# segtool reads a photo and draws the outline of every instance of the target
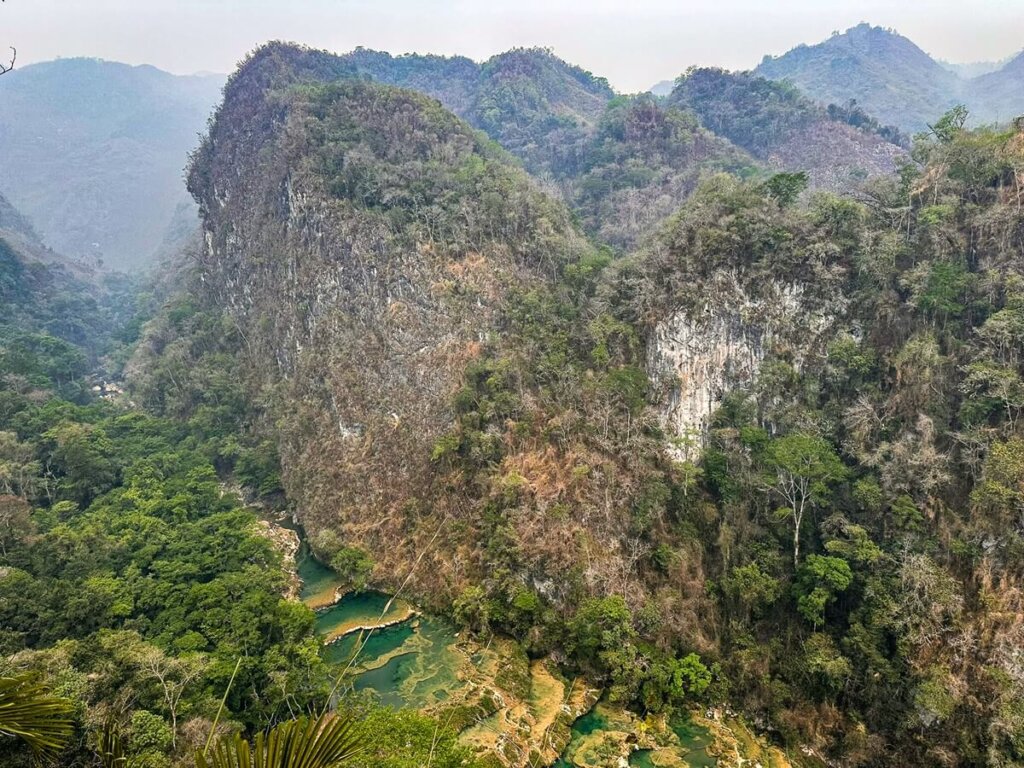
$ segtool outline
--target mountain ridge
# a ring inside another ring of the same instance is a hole
[[[926,130],[947,110],[963,102],[973,114],[975,122],[988,122],[998,118],[1005,122],[1024,111],[1024,82],[1016,74],[1022,54],[1012,57],[995,71],[972,78],[964,78],[931,57],[908,38],[895,31],[863,23],[815,44],[802,44],[779,56],[766,56],[752,72],[774,80],[789,80],[812,98],[824,104],[845,104],[853,101],[883,122],[914,132]]]
[[[128,270],[148,264],[164,238],[179,206],[195,209],[182,184],[183,168],[219,95],[222,79],[218,76],[176,76],[147,65],[135,66],[97,59],[73,58],[18,67],[0,80],[0,187],[32,222],[47,244],[72,257]]]

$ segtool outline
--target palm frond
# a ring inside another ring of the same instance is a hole
[[[38,755],[51,755],[60,751],[69,741],[73,733],[72,708],[67,700],[54,696],[47,687],[30,674],[22,674],[14,677],[0,678],[0,733],[23,740]]]
[[[196,753],[196,768],[336,768],[350,762],[361,750],[361,738],[357,733],[352,719],[329,713],[317,718],[301,717],[278,725],[257,735],[252,745],[239,733],[217,740],[210,754]]]
[[[102,768],[124,768],[127,764],[127,758],[124,753],[123,742],[116,726],[112,721],[108,721],[98,735],[97,740],[97,754]]]

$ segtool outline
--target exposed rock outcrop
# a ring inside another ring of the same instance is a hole
[[[499,343],[507,297],[553,279],[559,265],[589,248],[572,227],[568,211],[539,192],[525,174],[465,124],[430,99],[412,92],[345,76],[345,63],[326,54],[275,44],[261,49],[233,76],[226,89],[225,100],[191,170],[190,187],[200,203],[206,239],[199,270],[211,302],[226,309],[242,333],[254,391],[260,391],[280,439],[285,485],[311,531],[330,524],[348,543],[369,549],[378,563],[377,582],[398,586],[436,534],[458,511],[456,497],[438,498],[431,449],[453,420],[452,400],[468,364],[486,344]],[[432,567],[431,559],[452,557],[432,550],[412,579],[426,579],[437,598],[450,569]]]
[[[711,417],[727,392],[749,386],[756,378],[763,360],[776,346],[785,346],[794,351],[794,363],[798,369],[804,356],[819,348],[823,337],[831,331],[836,316],[807,308],[802,301],[803,290],[799,285],[774,283],[764,287],[759,298],[753,298],[740,286],[735,276],[722,274],[716,282],[717,289],[699,313],[678,310],[656,325],[648,345],[648,365],[650,374],[667,384],[667,393],[660,403],[659,414],[670,439],[670,452],[680,461],[697,457]]]

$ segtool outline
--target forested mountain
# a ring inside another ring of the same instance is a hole
[[[415,90],[437,99],[453,112],[467,119],[472,113],[480,87],[481,65],[469,58],[410,54],[395,57],[387,52],[359,48],[344,56],[360,75],[385,83]]]
[[[1013,654],[1021,642],[1019,478],[1018,311],[1022,138],[1013,132],[967,132],[953,113],[914,148],[917,165],[870,184],[859,202],[822,193],[803,198],[800,175],[709,178],[653,238],[616,263],[576,232],[566,211],[464,124],[429,100],[383,85],[348,79],[315,82],[332,60],[277,44],[254,54],[237,73],[190,175],[209,239],[193,287],[195,300],[238,330],[238,375],[259,407],[252,416],[280,450],[283,485],[328,561],[371,558],[370,582],[393,589],[405,583],[418,598],[480,632],[511,634],[537,657],[556,651],[619,704],[654,711],[728,699],[785,744],[848,764],[1014,765],[1024,682]],[[189,418],[210,407],[206,351],[183,329],[159,320],[140,347],[134,392],[151,407]],[[623,119],[596,130],[620,142],[631,119],[650,127],[685,113],[651,111],[656,101],[611,101]]]
[[[984,121],[993,121],[1007,122],[1024,114],[1024,52],[1021,52],[998,69],[969,81],[969,104],[975,118]]]
[[[703,171],[753,169],[753,161],[726,141],[704,130],[692,116],[643,96],[615,96],[605,80],[564,62],[544,49],[517,49],[494,57],[473,70],[468,59],[406,56],[395,58],[383,54],[358,50],[344,58],[355,63],[359,71],[383,82],[414,88],[434,97],[517,156],[531,174],[548,182],[581,215],[585,229],[616,248],[629,247],[671,213],[692,190]],[[454,72],[452,80],[442,76]]]
[[[425,92],[485,133],[523,161],[525,169],[552,185],[579,214],[586,231],[620,250],[634,245],[685,200],[703,174],[724,171],[754,174],[761,163],[774,168],[808,172],[813,186],[837,189],[874,175],[890,173],[905,153],[894,144],[906,140],[895,131],[887,132],[861,110],[851,109],[838,116],[816,107],[793,90],[756,78],[702,70],[691,76],[687,91],[662,104],[646,95],[616,97],[603,79],[570,65],[543,49],[518,49],[496,56],[479,66],[465,58],[390,54],[360,49],[340,58],[364,77]],[[749,140],[752,130],[765,133],[758,146]],[[742,127],[732,117],[746,109]],[[852,130],[850,123],[868,130]]]
[[[963,78],[933,59],[908,39],[893,31],[861,24],[816,45],[802,45],[779,57],[766,57],[754,72],[769,79],[790,81],[812,98],[824,104],[848,104],[851,100],[884,123],[894,125],[907,132],[923,131],[953,105],[964,103],[972,113],[976,124],[997,121],[1005,123],[1024,112],[1024,80],[1020,78],[1021,56],[1010,60],[995,72],[972,78]]]
[[[51,247],[74,258],[129,270],[149,265],[179,249],[194,232],[194,204],[182,190],[181,176],[186,154],[194,145],[223,81],[216,76],[176,77],[155,69],[73,58],[19,69],[0,81],[0,107],[18,119],[0,117],[0,189],[7,178],[12,199]],[[319,52],[317,78],[363,77],[429,94],[519,158],[530,173],[545,180],[582,214],[587,231],[620,248],[628,248],[685,199],[702,173],[723,170],[752,172],[757,163],[731,144],[727,133],[683,115],[682,103],[654,104],[641,97],[617,98],[605,80],[569,64],[543,49],[515,49],[478,64],[466,58],[391,54],[361,48],[341,57]],[[834,188],[848,178],[888,171],[897,150],[859,133],[820,124],[789,132],[770,155],[752,153],[771,167],[810,170],[813,185]],[[696,102],[684,108],[701,112]]]
[[[559,156],[548,170],[563,198],[576,212],[585,231],[621,251],[631,247],[648,235],[688,197],[703,175],[721,171],[750,175],[758,172],[758,163],[744,151],[706,129],[693,114],[645,95],[621,96],[609,102],[596,127],[574,144],[566,142],[560,146]]]
[[[754,73],[773,80],[789,80],[812,98],[824,104],[845,104],[852,100],[884,123],[896,125],[907,131],[921,131],[959,101],[959,78],[930,57],[910,40],[890,30],[861,24],[816,45],[802,45],[779,57],[765,57]]]
[[[394,57],[386,53],[359,49],[342,57],[361,74],[384,83],[409,88],[430,95],[475,127],[479,128],[523,161],[528,170],[536,174],[546,173],[562,162],[562,156],[594,131],[597,122],[614,93],[606,81],[560,59],[546,49],[513,49],[495,56],[480,65],[466,58],[410,55]]]
[[[304,523],[314,532],[329,526],[345,533],[345,541],[373,550],[383,572],[399,573],[446,515],[459,514],[434,477],[433,463],[442,460],[453,412],[451,402],[467,366],[480,365],[483,379],[490,375],[483,348],[500,342],[515,298],[540,291],[571,264],[598,257],[571,224],[566,207],[544,196],[507,156],[434,101],[413,92],[355,78],[312,84],[320,54],[274,44],[255,53],[230,80],[209,136],[196,156],[189,183],[201,207],[211,246],[202,256],[201,273],[211,300],[228,307],[248,340],[246,351],[270,364],[252,369],[271,398],[268,418],[283,420],[281,449],[286,487],[306,511]],[[145,345],[138,367],[147,392],[165,392],[172,370],[161,364],[161,345]],[[430,567],[414,574],[423,593],[452,600],[461,586],[446,569]],[[371,531],[366,500],[375,499]],[[289,194],[280,202],[272,191],[283,186]],[[476,540],[470,528],[453,539]],[[486,452],[492,439],[481,436],[480,450]],[[303,408],[284,407],[284,403],[307,403]],[[240,294],[228,286],[247,286]]]
[[[62,702],[68,740],[49,757],[67,768],[96,765],[111,742],[130,768],[185,768],[204,744],[331,709],[352,720],[361,748],[353,768],[520,768],[642,765],[927,766],[1018,768],[1024,764],[1024,436],[1024,188],[1023,126],[969,130],[962,108],[937,117],[913,142],[845,97],[823,107],[786,82],[707,69],[689,70],[666,97],[614,95],[605,82],[542,50],[516,49],[485,62],[358,50],[345,56],[269,42],[240,63],[187,169],[187,188],[198,205],[203,235],[149,286],[89,273],[44,247],[28,219],[0,197],[0,679],[40,679]],[[350,616],[354,652],[316,632],[324,615],[296,599],[300,540],[272,512],[291,515],[330,579],[329,598],[374,587],[444,618],[463,655],[434,646],[413,609],[387,638]],[[800,55],[807,73],[841,51],[847,76],[867,83],[887,56],[928,73],[922,54],[888,33],[860,28]],[[389,709],[353,681],[355,659],[369,636],[385,649],[366,672],[379,682],[403,674],[406,693],[439,676],[442,694],[413,711]],[[5,725],[0,706],[0,763],[22,768],[34,757]],[[427,646],[449,666],[409,671],[404,664]],[[707,747],[694,746],[692,717],[709,725]],[[94,384],[124,375],[124,392]],[[404,632],[421,645],[387,645]],[[488,665],[484,683],[466,673]]]
[[[896,129],[879,125],[877,121],[856,107],[843,108],[835,105],[825,109],[810,101],[791,85],[771,81],[747,73],[728,73],[722,70],[696,69],[681,77],[669,97],[669,104],[694,112],[705,127],[736,144],[775,169],[807,173],[813,186],[834,191],[850,191],[868,177],[891,174],[909,158],[903,146],[910,141]]]
[[[218,98],[223,79],[219,76],[178,77],[148,66],[137,67],[91,59],[68,59],[17,68],[0,80],[0,187],[52,248],[71,257],[122,269],[133,269],[149,264],[167,236],[180,244],[181,233],[195,230],[195,207],[183,188],[183,169]]]

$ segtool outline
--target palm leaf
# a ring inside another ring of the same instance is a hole
[[[127,764],[127,758],[124,753],[123,744],[120,734],[112,721],[108,721],[100,732],[97,739],[97,754],[102,768],[124,768]]]
[[[30,673],[0,679],[0,733],[21,739],[39,756],[52,755],[60,751],[69,741],[73,733],[72,706],[67,700],[54,696],[46,686],[39,682]]]
[[[302,717],[282,723],[256,736],[255,742],[251,744],[239,734],[220,739],[214,746],[211,754],[196,752],[196,768],[335,768],[349,763],[361,750],[361,740],[351,719],[330,713],[317,718]]]

